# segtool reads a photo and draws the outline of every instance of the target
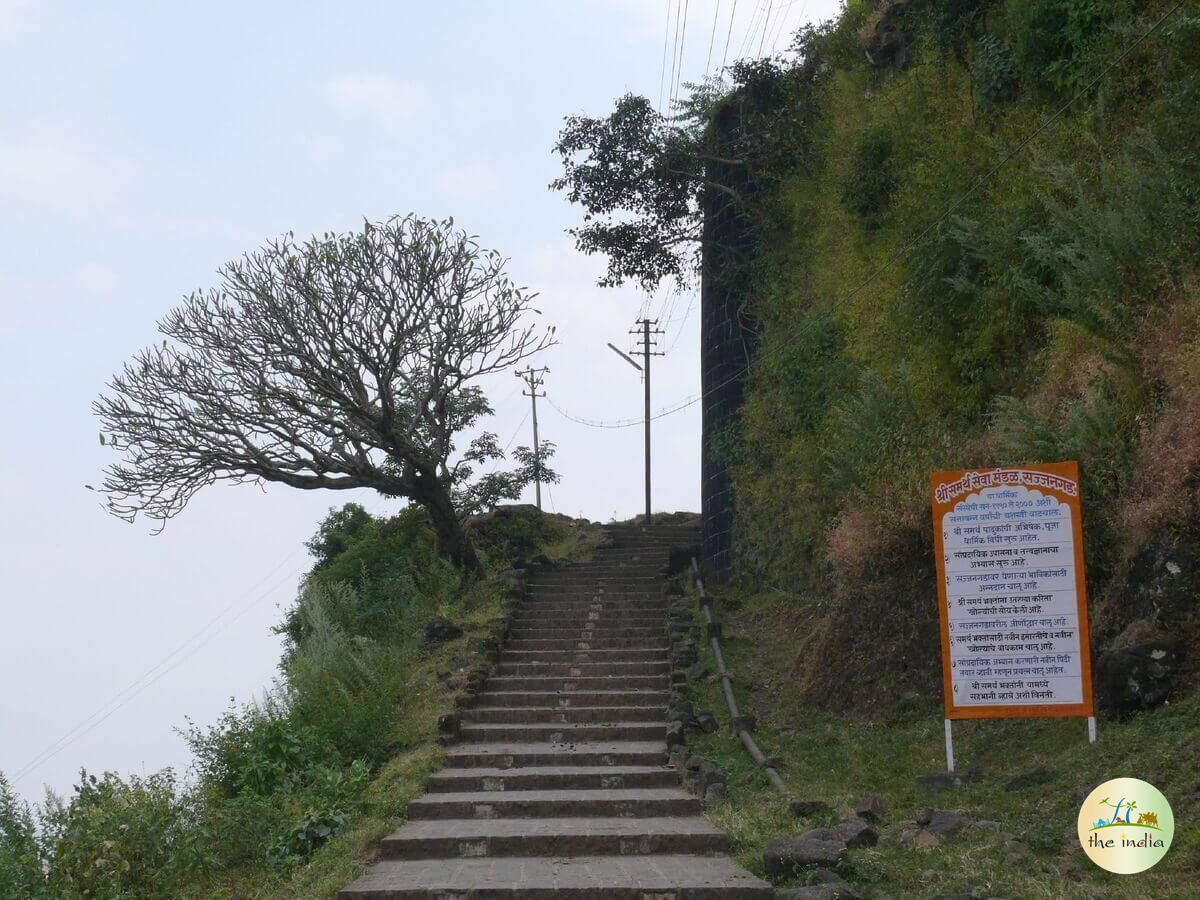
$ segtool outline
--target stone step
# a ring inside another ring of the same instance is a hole
[[[668,655],[666,646],[655,648],[575,649],[556,650],[540,649],[511,649],[505,648],[502,652],[502,662],[514,664],[543,662],[550,663],[622,663],[653,662],[666,659]]]
[[[496,724],[509,723],[516,724],[555,723],[562,724],[652,722],[666,723],[666,703],[659,706],[563,706],[527,707],[478,706],[462,710],[460,720],[464,723]]]
[[[638,676],[669,675],[671,663],[668,659],[637,662],[624,661],[591,663],[538,661],[532,662],[502,660],[498,665],[496,671],[499,676],[555,677],[568,679],[616,676]],[[562,690],[574,690],[578,688],[567,687]]]
[[[472,709],[483,707],[534,708],[552,707],[563,708],[609,706],[632,707],[664,707],[670,702],[670,693],[664,690],[557,691],[500,691],[486,690],[476,696]]]
[[[546,723],[517,724],[463,723],[459,731],[460,738],[466,742],[494,743],[499,742],[531,742],[568,743],[603,741],[643,741],[666,740],[666,721],[653,722],[582,723],[578,724]]]
[[[590,624],[598,627],[663,628],[666,623],[666,614],[654,611],[646,612],[631,612],[619,610],[609,610],[602,607],[598,609],[590,608],[563,612],[557,615],[552,615],[542,610],[533,610],[521,609],[514,612],[513,627],[557,628],[568,628]]]
[[[508,640],[522,639],[577,638],[582,632],[597,637],[609,638],[620,637],[659,637],[665,633],[665,623],[661,622],[642,625],[631,625],[619,619],[612,619],[606,622],[584,618],[577,623],[562,624],[542,622],[543,623],[514,625],[508,633]]]
[[[665,650],[669,649],[667,638],[661,633],[657,635],[622,636],[610,637],[599,635],[590,635],[582,636],[577,633],[574,637],[534,638],[510,637],[504,644],[505,651],[509,653],[525,650],[590,650],[631,649],[646,650],[650,649]]]
[[[674,768],[663,766],[567,766],[535,766],[511,769],[487,768],[443,769],[428,778],[427,787],[430,792],[492,792],[542,790],[580,790],[678,787],[681,778]]]
[[[451,819],[577,818],[584,817],[622,817],[643,818],[699,815],[702,811],[701,803],[696,797],[679,787],[659,788],[524,790],[481,792],[451,792],[426,794],[410,802],[407,813],[408,821]]]
[[[724,856],[659,855],[632,857],[521,858],[399,861],[387,860],[377,863],[338,896],[344,900],[465,900],[470,897],[491,900],[691,900],[770,900],[775,890]]]
[[[665,741],[634,741],[580,742],[569,745],[561,743],[526,743],[510,742],[459,744],[446,749],[445,761],[447,768],[497,768],[507,770],[518,768],[573,765],[586,766],[663,766],[667,758]]]
[[[598,596],[590,594],[570,596],[563,594],[531,594],[520,603],[523,610],[572,610],[576,611],[589,610],[619,610],[631,612],[665,612],[667,607],[666,601],[659,596],[630,596],[606,594]]]
[[[571,693],[579,691],[616,691],[635,690],[660,691],[669,688],[669,664],[652,664],[657,670],[642,674],[622,674],[593,672],[589,675],[556,674],[546,670],[556,668],[570,669],[566,666],[531,666],[535,674],[507,674],[502,672],[488,679],[486,686],[488,692],[508,693],[523,692],[554,692]],[[643,664],[626,664],[641,668]]]
[[[407,859],[608,855],[631,856],[664,853],[716,853],[728,850],[731,842],[725,833],[700,816],[674,817],[583,817],[487,819],[455,819],[411,821],[381,841],[382,856],[389,859]]]

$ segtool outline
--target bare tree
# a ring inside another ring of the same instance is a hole
[[[372,488],[386,495],[413,499],[428,511],[444,554],[470,572],[480,565],[455,505],[471,463],[499,456],[494,434],[480,435],[453,466],[454,437],[492,412],[476,380],[514,365],[552,343],[553,328],[544,332],[522,322],[534,296],[508,279],[503,258],[448,222],[409,217],[365,224],[361,232],[296,242],[291,233],[219,269],[218,287],[192,293],[157,326],[168,339],[133,356],[94,405],[105,433],[100,436],[124,455],[106,470],[102,487],[110,512],[131,522],[141,513],[162,523],[179,513],[200,488],[216,482],[277,482],[304,489]],[[524,486],[521,477],[492,477],[490,495],[510,495]]]

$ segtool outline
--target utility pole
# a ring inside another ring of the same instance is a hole
[[[540,482],[541,466],[540,444],[538,434],[537,405],[536,401],[538,397],[545,397],[545,392],[538,393],[538,389],[543,383],[545,374],[550,370],[546,367],[536,368],[530,367],[525,370],[519,370],[515,372],[516,376],[525,379],[529,386],[529,391],[522,391],[523,395],[531,397],[532,410],[533,446],[535,470],[535,493],[537,510],[542,511]]]
[[[639,329],[634,329],[629,333],[639,335],[643,360],[644,405],[645,455],[645,512],[647,525],[651,523],[651,373],[650,362],[651,356],[663,356],[664,353],[653,349],[657,344],[651,336],[662,334],[662,330],[656,328],[652,329],[651,325],[657,325],[657,321],[645,318],[638,320]]]

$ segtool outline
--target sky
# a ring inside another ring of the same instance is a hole
[[[26,799],[70,791],[81,769],[143,775],[168,766],[185,775],[189,757],[177,727],[213,723],[226,706],[259,698],[276,676],[281,644],[273,632],[310,562],[303,545],[328,509],[354,499],[376,514],[394,513],[398,504],[367,492],[299,491],[280,486],[215,486],[203,491],[160,533],[110,517],[84,484],[99,482],[112,453],[101,446],[91,404],[123,361],[156,339],[156,323],[191,290],[212,286],[218,266],[291,229],[299,236],[359,228],[362,222],[410,212],[454,221],[509,258],[512,277],[536,292],[544,324],[557,326],[558,343],[534,361],[550,368],[538,414],[541,437],[558,445],[554,466],[563,479],[542,497],[545,508],[598,521],[634,516],[643,505],[642,429],[593,428],[567,417],[614,423],[642,415],[640,376],[605,346],[632,347],[631,326],[640,313],[659,318],[666,356],[653,362],[653,408],[675,407],[699,392],[698,296],[596,287],[604,261],[579,255],[566,232],[580,213],[546,186],[560,171],[551,149],[564,115],[605,115],[626,91],[660,99],[739,57],[782,52],[799,24],[835,15],[837,0],[613,0],[408,3],[213,2],[202,4],[0,2],[0,505],[0,768]],[[699,508],[699,404],[654,422],[654,509]],[[528,403],[515,376],[486,384],[496,415],[487,426],[506,444],[531,443]]]

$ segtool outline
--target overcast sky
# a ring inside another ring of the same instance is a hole
[[[301,237],[406,212],[454,219],[510,258],[513,277],[540,293],[544,321],[557,326],[561,344],[542,356],[550,402],[576,417],[612,422],[641,415],[638,374],[604,346],[630,346],[628,330],[643,307],[663,321],[667,357],[655,362],[653,406],[672,407],[698,392],[698,297],[596,289],[602,262],[579,255],[564,232],[580,214],[545,186],[559,171],[550,150],[563,115],[604,112],[627,90],[657,99],[677,80],[698,80],[723,59],[782,50],[801,21],[833,15],[837,0],[688,0],[683,22],[670,0],[397,3],[64,3],[0,0],[0,475],[0,767],[26,798],[70,790],[80,767],[128,773],[187,767],[187,750],[173,730],[187,718],[210,724],[229,701],[257,697],[275,676],[280,644],[271,633],[309,561],[302,546],[329,507],[354,499],[380,514],[397,508],[374,495],[247,487],[210,487],[158,536],[108,516],[83,484],[98,481],[108,458],[89,404],[126,357],[156,339],[155,324],[188,290],[212,285],[217,266],[289,229]],[[541,435],[557,444],[561,482],[544,495],[547,508],[597,520],[631,516],[642,504],[642,429],[594,429],[570,421],[546,404],[539,409]],[[698,509],[699,405],[655,423],[655,509]],[[490,386],[501,442],[530,442],[527,401],[511,375]],[[672,66],[677,32],[683,61]]]

